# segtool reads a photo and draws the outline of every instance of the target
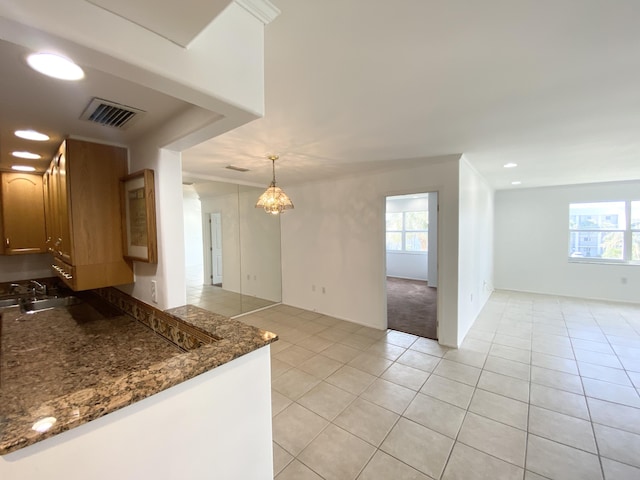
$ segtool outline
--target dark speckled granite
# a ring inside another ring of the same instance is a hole
[[[130,316],[106,307],[97,297],[77,306],[56,308],[30,315],[22,314],[15,308],[1,310],[0,333],[0,456],[9,453],[87,422],[164,390],[275,341],[277,336],[220,315],[189,305],[162,312],[156,310],[157,318],[164,318],[163,325],[174,324],[188,331],[195,331],[198,338],[211,340],[188,351],[180,348]],[[37,420],[50,416],[58,419],[52,428],[42,434],[31,429]],[[141,308],[138,300],[130,299],[136,310]],[[144,306],[145,311],[154,307]]]

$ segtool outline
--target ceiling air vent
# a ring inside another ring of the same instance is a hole
[[[224,168],[240,172],[245,172],[249,171],[249,169],[232,165],[229,165]]]
[[[142,110],[98,98],[93,98],[79,119],[85,120],[102,125],[121,129],[125,129],[129,127],[140,117],[146,112]]]

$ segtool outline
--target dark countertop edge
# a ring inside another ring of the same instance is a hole
[[[55,398],[39,406],[28,410],[24,415],[0,418],[0,456],[8,454],[56,435],[130,405],[195,377],[278,340],[277,335],[189,304],[165,311],[177,319],[222,339],[211,344],[207,344],[193,350],[179,354],[165,361],[157,363],[144,370],[105,381],[94,387],[81,390]],[[54,415],[57,421],[48,431],[41,433],[33,430],[32,426],[38,419]],[[215,323],[222,321],[233,327],[234,332],[245,334],[242,339],[225,338]],[[196,312],[201,316],[211,316],[213,321],[212,325],[204,325],[202,321],[194,323],[179,312]],[[6,424],[22,424],[12,435],[5,435]]]

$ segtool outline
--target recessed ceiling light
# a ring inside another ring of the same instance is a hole
[[[13,170],[27,172],[32,172],[36,170],[35,167],[28,166],[22,165],[14,165],[10,168]]]
[[[519,185],[523,182],[519,181],[512,181],[511,184],[514,185]]]
[[[513,168],[518,166],[518,164],[516,163],[510,162],[503,165],[504,168]]]
[[[50,139],[48,135],[38,132],[34,130],[16,130],[14,133],[17,137],[29,140],[38,141],[46,141]]]
[[[27,63],[35,70],[45,75],[55,78],[65,80],[79,80],[84,78],[84,71],[72,61],[62,56],[50,53],[38,53],[27,56]]]
[[[38,154],[32,153],[33,152],[19,151],[15,151],[11,154],[15,157],[26,159],[39,159],[42,157]]]

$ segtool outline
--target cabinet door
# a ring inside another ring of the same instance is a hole
[[[5,254],[21,254],[45,252],[45,234],[44,205],[42,179],[39,175],[16,173],[2,173],[2,206],[4,234],[4,246]]]
[[[56,217],[54,206],[52,198],[53,192],[53,186],[52,188],[53,179],[52,166],[43,174],[43,184],[44,208],[45,212],[45,247],[48,252],[54,252],[54,243],[57,236],[57,232],[55,226],[56,222],[54,220]]]
[[[51,225],[54,260],[54,269],[67,286],[75,290],[82,290],[133,283],[133,272],[131,262],[123,258],[122,223],[120,204],[120,179],[127,174],[127,151],[123,148],[72,139],[66,139],[51,163],[48,184],[48,220]]]
[[[62,144],[58,153],[54,159],[52,165],[53,179],[52,185],[53,189],[53,202],[55,215],[56,229],[57,236],[54,241],[54,245],[55,253],[67,263],[72,263],[72,248],[70,234],[71,225],[70,220],[67,167],[66,142]]]

